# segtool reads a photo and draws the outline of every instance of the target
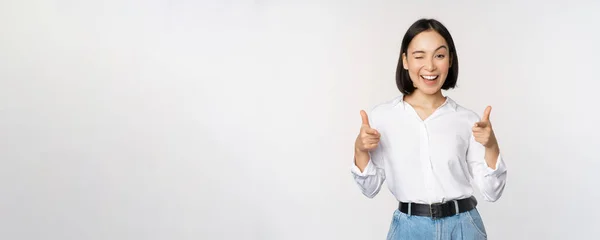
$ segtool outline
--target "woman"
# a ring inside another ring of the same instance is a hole
[[[456,49],[449,31],[438,21],[431,19],[421,19],[410,26],[403,39],[396,75],[396,84],[401,93],[398,97],[374,107],[369,115],[361,109],[362,125],[355,143],[355,156],[352,173],[363,194],[370,198],[377,194],[386,179],[389,189],[399,202],[399,206],[394,212],[387,239],[487,239],[485,227],[476,208],[477,202],[473,196],[472,183],[478,187],[486,201],[494,202],[501,197],[506,181],[506,169],[489,119],[491,107],[486,108],[481,119],[476,113],[463,107],[441,93],[456,86],[459,66]]]

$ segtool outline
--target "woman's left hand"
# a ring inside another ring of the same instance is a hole
[[[487,148],[497,148],[497,141],[489,118],[491,111],[491,106],[488,106],[485,110],[482,118],[480,122],[475,123],[472,129],[475,140],[480,143]]]

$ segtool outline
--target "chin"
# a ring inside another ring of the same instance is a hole
[[[437,94],[440,92],[443,85],[445,81],[444,81],[446,76],[445,75],[441,75],[436,78],[432,80],[424,79],[424,77],[423,76],[419,76],[419,80],[421,81],[418,82],[417,89],[421,92],[428,95],[432,95]]]
[[[423,93],[428,95],[432,95],[436,94],[441,91],[441,87],[434,87],[426,86],[422,88],[418,88],[419,91]]]

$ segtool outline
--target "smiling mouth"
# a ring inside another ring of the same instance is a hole
[[[436,80],[439,76],[440,75],[420,75],[423,79],[427,80],[432,81]]]

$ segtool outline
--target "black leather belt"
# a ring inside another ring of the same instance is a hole
[[[463,199],[450,201],[443,203],[427,204],[411,203],[399,202],[399,210],[404,213],[409,215],[424,216],[434,218],[441,218],[451,216],[460,213],[469,211],[473,209],[477,206],[477,200],[472,196],[469,198]]]

